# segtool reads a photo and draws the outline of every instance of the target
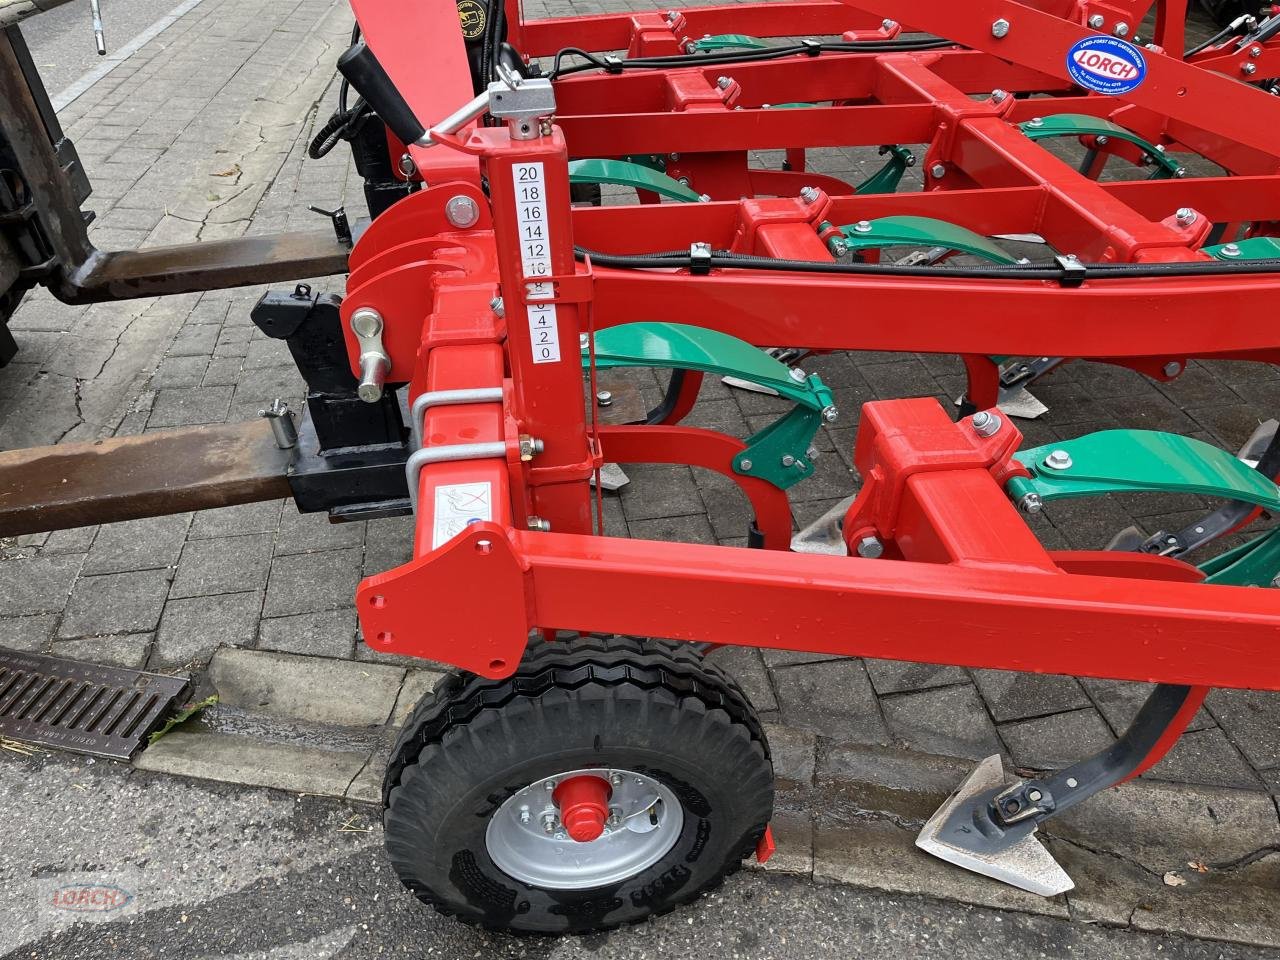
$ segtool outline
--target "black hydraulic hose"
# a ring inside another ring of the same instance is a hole
[[[1234,34],[1235,30],[1234,26],[1229,25],[1205,41],[1186,51],[1183,59],[1188,59],[1211,47],[1216,45]]]
[[[1085,280],[1130,279],[1206,276],[1232,276],[1280,273],[1280,257],[1237,262],[1209,261],[1144,264],[1094,263],[1031,262],[1023,264],[979,265],[958,267],[790,260],[714,251],[707,257],[694,258],[684,251],[665,251],[657,253],[614,255],[575,246],[575,254],[579,260],[589,257],[594,265],[622,269],[740,269],[876,276],[972,279],[1051,280],[1077,285]]]
[[[549,76],[552,80],[565,75],[598,69],[615,74],[630,69],[664,69],[680,67],[717,66],[766,61],[801,55],[817,56],[824,53],[865,52],[912,52],[946,48],[956,46],[953,42],[929,37],[915,40],[896,41],[841,41],[825,43],[816,42],[759,49],[687,54],[623,59],[599,56],[576,47],[566,47],[556,53]],[[563,67],[561,61],[568,56],[583,58],[586,63]]]

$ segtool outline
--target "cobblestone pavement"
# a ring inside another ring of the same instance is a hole
[[[351,29],[351,15],[340,0],[206,0],[67,107],[61,114],[94,182],[95,241],[105,248],[223,238],[318,224],[307,204],[363,206],[359,183],[341,149],[321,161],[304,160],[305,142],[335,102],[331,68]],[[0,646],[161,670],[201,671],[219,648],[238,647],[344,660],[390,660],[369,651],[359,639],[352,600],[359,579],[409,559],[412,523],[406,518],[335,525],[279,501],[0,541]],[[22,352],[0,375],[0,449],[251,418],[271,398],[301,399],[302,386],[283,343],[263,338],[247,315],[262,289],[251,289],[75,308],[34,294],[11,322]],[[732,648],[715,654],[734,670],[768,721],[813,732],[831,743],[892,746],[973,760],[998,752],[1024,769],[1060,766],[1095,750],[1126,725],[1144,694],[1139,684]],[[1113,366],[1073,363],[1034,388],[1050,412],[1038,421],[1018,421],[1030,446],[1120,425],[1177,431],[1236,450],[1259,423],[1280,411],[1280,370],[1259,363],[1193,363],[1181,378],[1165,385]],[[792,490],[797,526],[803,526],[856,489],[859,479],[851,463],[857,409],[867,400],[926,395],[950,403],[963,388],[963,367],[947,356],[843,352],[806,362],[833,390],[846,418],[821,433],[817,475]],[[1221,690],[1212,694],[1190,732],[1150,778],[1280,793],[1280,696]],[[750,514],[745,502],[718,476],[684,467],[626,466],[632,483],[605,502],[610,533],[743,546]],[[1033,524],[1050,547],[1097,548],[1131,523],[1149,531],[1177,527],[1207,507],[1198,496],[1101,497],[1046,510]],[[784,409],[778,399],[709,382],[689,423],[746,436]],[[815,158],[814,169],[855,181],[878,165],[873,151],[827,151]],[[531,16],[625,7],[623,0],[584,3],[527,4]],[[647,400],[657,401],[658,380],[647,375],[639,380]],[[313,281],[322,289],[339,290],[339,279]]]

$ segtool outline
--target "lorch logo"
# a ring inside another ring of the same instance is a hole
[[[52,904],[55,909],[77,912],[94,913],[105,913],[121,909],[133,901],[133,894],[119,887],[111,885],[80,884],[61,887],[53,891]]]
[[[1147,65],[1141,52],[1136,46],[1115,37],[1092,36],[1078,42],[1069,49],[1067,60],[1068,72],[1074,82],[1089,90],[1113,96],[1131,92],[1145,80]]]

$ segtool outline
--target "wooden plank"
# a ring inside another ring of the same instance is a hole
[[[195,427],[89,442],[0,452],[0,536],[11,536],[240,504],[291,496],[287,475],[292,452],[277,447],[268,422],[260,420],[243,423]]]

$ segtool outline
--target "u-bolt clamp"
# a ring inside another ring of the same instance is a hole
[[[424,392],[415,399],[411,408],[411,446],[416,449],[423,447],[423,437],[425,430],[425,418],[428,408],[439,406],[489,402],[501,402],[503,398],[503,387],[484,387]]]

